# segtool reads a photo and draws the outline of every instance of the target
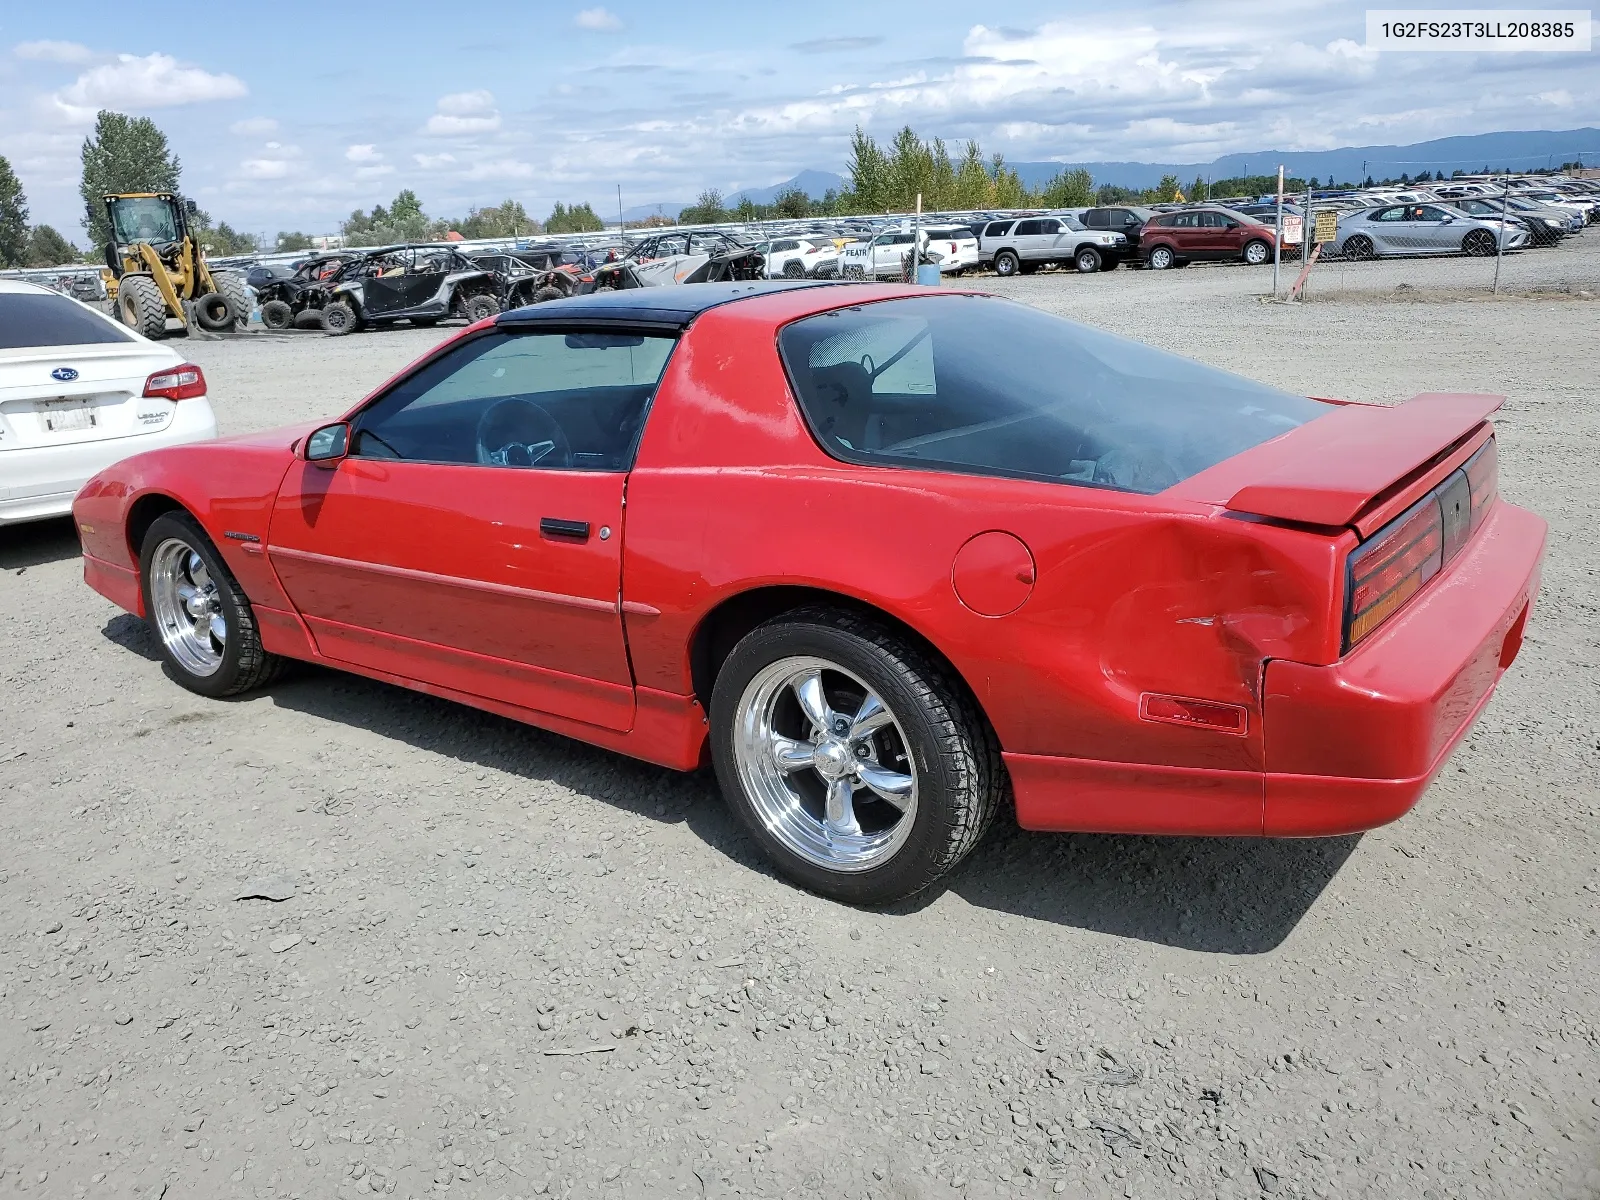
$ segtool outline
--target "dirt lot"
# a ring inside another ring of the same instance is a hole
[[[1580,1197],[1600,1195],[1596,902],[1600,688],[1598,304],[1574,298],[1394,305],[1387,295],[1294,307],[1260,304],[1258,271],[1199,267],[1184,272],[1030,277],[1003,285],[1018,298],[1301,391],[1394,402],[1420,390],[1493,390],[1510,396],[1499,428],[1504,492],[1552,523],[1544,596],[1521,659],[1470,740],[1410,816],[1368,836],[1305,842],[1023,835],[1000,828],[944,889],[891,912],[857,913],[800,893],[767,874],[704,777],[679,776],[402,690],[307,667],[264,694],[213,704],[165,679],[143,626],[83,587],[67,524],[0,532],[0,970],[0,1190],[54,1197],[610,1196],[1071,1197]],[[393,330],[338,340],[311,335],[195,345],[226,433],[333,414],[443,334]],[[1561,260],[1581,278],[1600,278],[1600,231]]]

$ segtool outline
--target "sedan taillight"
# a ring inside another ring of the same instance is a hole
[[[147,397],[157,397],[177,401],[205,396],[207,388],[203,372],[198,366],[187,363],[151,374],[146,380],[143,395]]]

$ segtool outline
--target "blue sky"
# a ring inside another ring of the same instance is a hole
[[[777,182],[806,167],[841,171],[855,124],[886,137],[904,123],[953,143],[971,137],[1012,159],[1204,161],[1224,152],[1409,142],[1453,134],[1600,124],[1600,54],[1379,54],[1364,49],[1364,6],[1299,0],[1105,4],[814,1],[805,5],[522,2],[279,3],[130,18],[127,4],[8,5],[0,19],[0,148],[21,175],[37,219],[81,241],[77,148],[100,106],[151,116],[167,133],[183,163],[183,188],[216,216],[247,230],[333,232],[340,217],[414,187],[431,214],[451,216],[513,196],[542,217],[556,200],[588,200],[610,213],[620,183],[629,206]]]

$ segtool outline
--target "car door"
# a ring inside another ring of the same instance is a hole
[[[662,334],[520,332],[513,328],[487,331],[429,361],[373,401],[352,421],[348,456],[333,463],[297,461],[281,485],[268,535],[269,559],[322,654],[334,660],[615,730],[631,729],[635,700],[619,606],[624,489],[646,410],[674,343]]]
[[[1405,254],[1413,252],[1413,229],[1408,217],[1408,206],[1398,205],[1386,208],[1368,218],[1370,233],[1380,253]]]
[[[1219,259],[1232,256],[1232,224],[1223,213],[1212,211],[1201,211],[1191,215],[1195,218],[1195,227],[1191,235],[1192,256],[1198,259]]]
[[[1448,211],[1438,206],[1424,205],[1414,207],[1411,214],[1414,218],[1413,226],[1417,248],[1432,253],[1459,252],[1463,235],[1459,226]]]

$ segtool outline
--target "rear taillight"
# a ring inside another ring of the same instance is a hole
[[[1495,443],[1492,437],[1469,461],[1421,500],[1359,547],[1349,558],[1344,649],[1353,648],[1421,590],[1466,544],[1480,526],[1494,498],[1497,486]]]
[[[151,374],[146,380],[143,395],[147,397],[158,397],[176,401],[200,397],[206,395],[206,382],[201,368],[192,364],[181,365]]]
[[[819,252],[819,247],[812,246],[804,252],[808,255],[813,255]]]

